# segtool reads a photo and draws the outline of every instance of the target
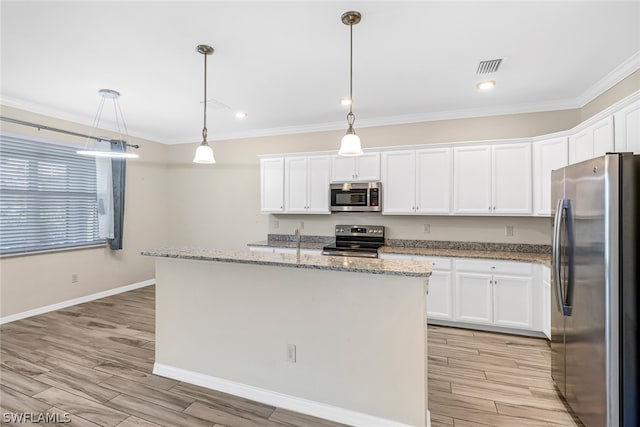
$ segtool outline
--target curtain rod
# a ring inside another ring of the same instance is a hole
[[[139,145],[135,144],[128,144],[126,141],[122,140],[113,139],[105,137],[97,137],[89,135],[43,125],[11,118],[2,116],[0,116],[0,120],[20,125],[37,128],[39,130],[46,130],[60,133],[74,136],[87,138],[92,139],[98,141],[117,142],[121,141],[127,146],[135,149],[139,149]]]

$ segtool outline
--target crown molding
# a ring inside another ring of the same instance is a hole
[[[383,126],[400,125],[435,121],[473,118],[575,109],[583,108],[587,104],[640,68],[640,51],[633,55],[590,88],[574,99],[557,100],[549,102],[520,104],[426,113],[382,117],[367,119],[358,119],[357,129]],[[268,128],[234,132],[208,133],[209,141],[220,141],[319,132],[345,130],[346,126],[344,121]],[[0,104],[43,115],[80,124],[89,123],[86,116],[63,112],[57,109],[32,102],[5,96],[1,96]],[[173,145],[198,142],[190,136],[184,136],[168,139],[162,136],[139,131],[132,129],[130,136],[169,145]],[[109,125],[103,129],[117,132],[117,127]]]
[[[613,70],[591,87],[576,98],[576,102],[579,106],[580,109],[593,100],[640,68],[640,51],[638,51]]]
[[[535,103],[472,109],[446,111],[442,112],[395,116],[367,119],[358,119],[356,129],[385,126],[409,124],[444,120],[463,119],[494,116],[565,110],[579,108],[573,100],[560,100],[546,103]],[[219,141],[261,137],[331,131],[345,131],[347,126],[344,121],[261,129],[239,132],[217,133],[209,133],[208,141]],[[163,142],[170,145],[188,143],[188,138],[179,138],[165,141]]]

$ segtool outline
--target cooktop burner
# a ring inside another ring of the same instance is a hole
[[[335,229],[336,242],[332,245],[325,246],[323,249],[323,255],[346,256],[378,258],[378,248],[384,245],[384,226],[337,225]]]

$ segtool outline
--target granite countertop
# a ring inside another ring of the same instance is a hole
[[[379,253],[456,258],[491,259],[537,263],[550,266],[551,262],[550,247],[546,245],[486,243],[480,242],[458,242],[388,239],[385,246],[379,248]],[[297,248],[292,235],[269,235],[267,240],[251,243],[247,246],[260,247],[289,248]],[[326,245],[334,243],[334,238],[327,236],[302,236],[300,249],[321,249]]]
[[[247,244],[247,246],[254,247],[263,247],[286,248],[291,248],[295,249],[297,246],[295,241],[271,240],[264,240],[262,241],[254,242]],[[303,241],[299,244],[301,249],[317,249],[321,250],[325,246],[329,244],[329,242],[315,242]]]
[[[268,253],[261,252],[217,250],[198,248],[162,248],[145,250],[140,253],[146,256],[192,260],[212,261],[251,264],[268,265],[297,268],[340,271],[392,275],[420,277],[427,277],[431,275],[431,264],[423,261],[394,260],[370,258],[342,257]]]
[[[420,248],[389,246],[384,246],[379,249],[379,253],[412,255],[454,258],[489,259],[526,262],[537,263],[549,266],[551,265],[551,255],[547,253],[513,252],[509,251],[500,251],[453,249],[427,248]]]

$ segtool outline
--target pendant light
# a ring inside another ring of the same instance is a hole
[[[349,104],[349,111],[347,118],[348,128],[346,134],[342,137],[341,144],[338,154],[342,156],[358,156],[363,154],[361,146],[360,139],[356,134],[353,126],[355,119],[353,112],[353,42],[353,25],[358,24],[361,20],[361,13],[354,11],[350,11],[343,14],[341,18],[342,22],[350,27],[350,70],[349,81],[350,89],[349,98],[351,102]]]
[[[204,98],[203,102],[204,110],[204,120],[202,134],[203,139],[200,145],[197,149],[193,161],[194,163],[213,164],[215,163],[213,152],[207,141],[207,129],[206,125],[207,101],[207,56],[213,54],[214,50],[211,46],[205,45],[198,45],[196,50],[204,56]]]
[[[108,89],[100,89],[98,92],[101,98],[96,114],[93,125],[96,136],[98,131],[101,117],[105,102],[108,100],[112,101],[115,114],[115,119],[120,141],[127,141],[123,137],[122,131],[124,128],[124,133],[128,140],[128,133],[121,108],[119,102],[120,93],[114,90]],[[138,154],[125,152],[105,151],[89,148],[89,139],[100,141],[112,141],[109,137],[87,136],[84,149],[75,152],[80,155],[97,157],[118,158],[139,158]],[[125,143],[125,147],[129,145]]]

